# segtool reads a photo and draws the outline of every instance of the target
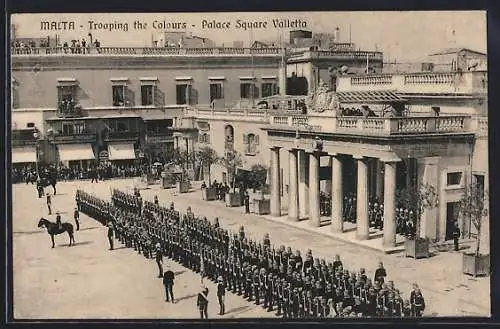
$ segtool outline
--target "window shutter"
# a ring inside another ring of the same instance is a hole
[[[206,143],[210,144],[210,134],[205,134],[206,136]]]
[[[259,145],[259,135],[255,135],[254,139],[254,143],[255,145]]]
[[[199,134],[198,137],[198,143],[203,143],[203,134]]]
[[[244,133],[243,136],[243,142],[244,144],[248,144],[249,143],[248,139],[248,135]]]

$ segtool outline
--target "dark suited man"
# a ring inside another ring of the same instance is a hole
[[[206,287],[202,287],[202,291],[198,294],[197,303],[198,308],[199,308],[201,319],[208,319],[207,311],[208,309],[208,288]]]
[[[74,218],[76,225],[76,229],[78,232],[79,228],[79,212],[77,207],[75,207],[74,214]]]
[[[248,214],[250,213],[250,205],[249,201],[250,199],[249,195],[247,191],[245,191],[244,195],[244,199],[245,213]]]
[[[113,250],[114,248],[114,243],[113,239],[114,235],[114,229],[112,221],[109,221],[107,227],[108,225],[108,234],[107,232],[108,239],[110,246],[109,250]]]
[[[161,278],[163,275],[163,255],[160,243],[157,243],[155,247],[155,259],[158,267],[159,273],[158,278]]]
[[[459,230],[458,222],[455,222],[453,233],[454,249],[455,251],[459,251],[459,240],[461,233],[460,228]]]
[[[174,278],[174,272],[169,269],[164,273],[163,278],[163,284],[165,288],[166,298],[166,302],[169,302],[171,298],[173,304],[174,302],[175,304],[173,292]]]
[[[223,281],[223,280],[222,276],[219,276],[218,281],[217,290],[217,294],[220,310],[219,315],[224,315],[225,313],[225,299],[226,287]]]

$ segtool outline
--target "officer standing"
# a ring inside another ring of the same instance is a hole
[[[162,245],[158,242],[156,245],[155,252],[155,259],[158,267],[159,273],[158,278],[162,278],[163,276],[163,254],[161,246]]]
[[[173,304],[174,302],[175,304],[173,292],[174,278],[174,272],[169,269],[164,273],[163,278],[163,284],[165,288],[166,298],[166,302],[169,302],[171,298]]]
[[[62,226],[61,217],[59,212],[56,212],[56,224],[58,225],[58,229],[61,230],[62,230]]]
[[[208,307],[208,288],[204,286],[203,286],[201,291],[198,295],[197,301],[197,305],[199,309],[201,318],[202,320],[203,318],[208,319],[207,311]]]
[[[48,209],[48,213],[49,215],[53,214],[51,212],[51,197],[49,193],[48,192],[46,198],[46,202]]]
[[[248,214],[250,213],[249,198],[249,196],[248,191],[245,191],[244,198],[245,213]]]
[[[108,221],[108,232],[107,234],[110,247],[109,250],[113,250],[114,249],[113,240],[114,233],[113,229],[113,225],[112,221]]]
[[[458,222],[455,222],[454,226],[453,235],[454,247],[454,251],[459,251],[459,240],[461,232],[460,231],[458,224]]]
[[[225,299],[226,287],[224,283],[223,278],[220,276],[219,275],[217,289],[217,294],[219,306],[220,310],[219,315],[224,315],[225,313]]]
[[[385,268],[383,267],[383,263],[381,262],[380,261],[379,266],[375,272],[374,281],[375,282],[379,282],[379,283],[381,286],[384,282],[385,277],[387,276]]]
[[[79,214],[78,207],[75,207],[74,214],[74,218],[76,225],[76,229],[78,232],[79,228]]]

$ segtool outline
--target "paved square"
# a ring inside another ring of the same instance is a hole
[[[81,230],[75,233],[76,246],[69,248],[67,235],[55,236],[56,248],[50,249],[50,238],[45,229],[37,229],[37,222],[41,216],[54,221],[56,216],[48,216],[44,199],[38,199],[33,185],[18,184],[13,186],[13,227],[14,315],[16,319],[57,319],[104,318],[108,319],[173,318],[191,319],[200,317],[196,306],[196,296],[200,287],[200,279],[198,275],[166,259],[167,264],[177,273],[174,288],[177,304],[166,303],[161,280],[156,278],[157,268],[154,260],[149,260],[128,248],[124,248],[117,242],[117,249],[109,252],[105,228],[85,215],[81,214]],[[206,215],[210,220],[217,216],[222,226],[235,231],[241,224],[252,238],[261,239],[266,231],[270,233],[272,243],[276,245],[284,244],[303,251],[312,248],[314,256],[331,258],[338,253],[347,268],[353,271],[365,266],[368,275],[372,277],[378,261],[383,261],[388,273],[388,279],[393,281],[407,299],[413,282],[419,284],[426,300],[426,316],[490,316],[490,281],[488,277],[475,279],[461,274],[461,254],[450,252],[439,253],[432,258],[419,260],[407,259],[400,254],[388,255],[360,247],[253,215],[244,215],[241,209],[226,208],[222,203],[202,201],[200,191],[181,195],[172,190],[164,190],[157,185],[141,191],[143,199],[152,201],[154,195],[158,195],[161,204],[167,204],[174,200],[176,208],[183,211],[190,205],[196,214]],[[72,211],[75,205],[74,197],[77,187],[100,197],[109,199],[111,187],[130,191],[139,184],[137,178],[93,183],[89,181],[60,182],[57,187],[58,194],[53,199],[53,209],[60,211],[64,221],[73,222]],[[274,315],[240,297],[229,293],[226,297],[227,318],[273,317]],[[210,291],[209,318],[219,318],[215,285],[208,281]]]

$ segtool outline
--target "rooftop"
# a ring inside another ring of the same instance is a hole
[[[486,53],[471,49],[464,47],[456,47],[452,48],[446,48],[433,53],[429,54],[429,56],[443,55],[448,54],[454,54],[458,53],[462,51],[465,51],[482,55],[487,55]]]

